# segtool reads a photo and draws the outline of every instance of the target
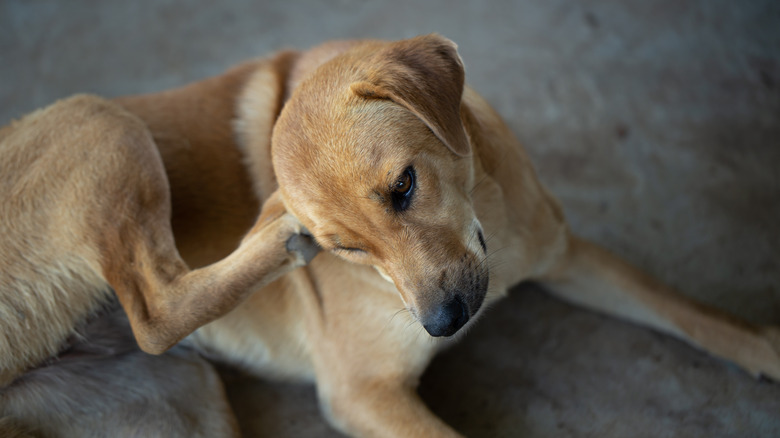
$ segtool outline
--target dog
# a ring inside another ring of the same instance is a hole
[[[88,170],[98,175],[90,196],[63,181],[42,180],[37,190],[26,191],[19,206],[3,208],[12,213],[28,202],[42,223],[31,226],[28,237],[58,214],[80,215],[90,227],[65,239],[21,240],[17,252],[43,254],[38,266],[56,266],[65,249],[80,248],[92,255],[81,275],[60,276],[29,270],[24,281],[57,286],[67,280],[90,297],[75,301],[92,310],[114,288],[142,350],[159,354],[200,322],[207,322],[178,346],[261,375],[315,382],[322,412],[334,427],[351,436],[460,436],[425,407],[415,391],[418,379],[435,353],[450,344],[513,285],[531,278],[564,300],[664,332],[736,364],[752,374],[780,380],[780,329],[754,326],[686,298],[597,245],[571,233],[557,200],[541,185],[524,150],[496,112],[465,83],[463,65],[454,43],[436,34],[397,41],[335,41],[302,52],[288,51],[240,65],[220,76],[161,93],[104,100],[79,96],[43,111],[66,112],[68,117],[35,125],[36,114],[11,126],[11,134],[27,130],[71,145],[52,152],[44,169],[89,160]],[[202,271],[217,273],[186,283],[196,291],[208,290],[213,281],[242,282],[235,290],[256,290],[212,295],[191,292],[170,311],[147,325],[150,300],[179,295],[177,287],[148,296],[155,289],[154,274],[179,281]],[[235,433],[234,421],[229,413],[166,432],[169,437],[202,427]],[[100,143],[127,151],[126,143],[140,144],[153,158],[112,152],[102,161],[89,156]],[[14,427],[42,427],[34,408],[8,413],[8,401],[4,413]],[[178,408],[193,410],[191,404],[225,400],[219,385],[212,385]],[[243,276],[213,269],[235,259]],[[3,310],[9,314],[17,305],[3,284]],[[132,293],[122,288],[125,277],[145,280]],[[24,364],[28,367],[57,352],[49,348]],[[31,372],[16,364],[13,387]],[[4,169],[19,169],[18,160],[3,154]],[[92,123],[95,112],[113,114],[111,121]],[[107,218],[102,227],[89,220],[95,210]],[[53,328],[42,326],[33,335],[52,336]],[[314,245],[305,239],[309,233],[322,251],[312,259]],[[139,181],[148,165],[154,167],[153,177]],[[33,138],[21,143],[39,149],[40,141]],[[201,316],[179,322],[188,311]],[[0,133],[1,142],[9,140],[8,128]],[[54,198],[64,213],[47,205]],[[109,397],[98,387],[92,397]],[[47,317],[66,312],[57,307]],[[142,249],[130,256],[126,247]],[[144,380],[143,369],[132,378]],[[265,262],[253,267],[250,258]]]

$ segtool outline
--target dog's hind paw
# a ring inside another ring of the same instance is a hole
[[[320,247],[314,239],[312,235],[311,236],[305,228],[298,234],[293,234],[286,242],[286,247],[287,251],[300,255],[307,265],[318,253],[321,249]]]

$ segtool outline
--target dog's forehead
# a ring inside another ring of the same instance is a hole
[[[318,90],[313,94],[307,93],[290,102],[287,120],[280,130],[274,149],[286,149],[285,157],[297,162],[301,157],[309,157],[310,170],[331,178],[348,174],[360,177],[373,174],[386,169],[397,167],[399,161],[409,161],[411,156],[420,152],[421,145],[436,139],[419,119],[398,105],[386,100],[366,99],[354,95],[346,85],[340,89]]]

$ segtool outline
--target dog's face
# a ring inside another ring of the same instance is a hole
[[[273,137],[273,161],[286,206],[309,229],[322,247],[352,262],[373,265],[384,276],[395,283],[407,307],[432,336],[450,336],[459,330],[480,308],[488,287],[487,253],[483,232],[472,207],[470,192],[474,184],[470,148],[460,117],[460,98],[463,88],[463,69],[453,43],[434,35],[386,45],[368,45],[329,61],[297,87],[275,127]]]

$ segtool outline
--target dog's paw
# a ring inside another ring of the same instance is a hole
[[[285,212],[272,219],[259,220],[242,241],[241,245],[249,252],[251,258],[257,263],[285,266],[287,270],[306,265],[316,256],[320,248],[308,230],[291,214]]]
[[[304,261],[306,265],[318,254],[321,249],[310,233],[304,227],[300,233],[294,234],[287,239],[286,246],[287,251],[299,255]]]

